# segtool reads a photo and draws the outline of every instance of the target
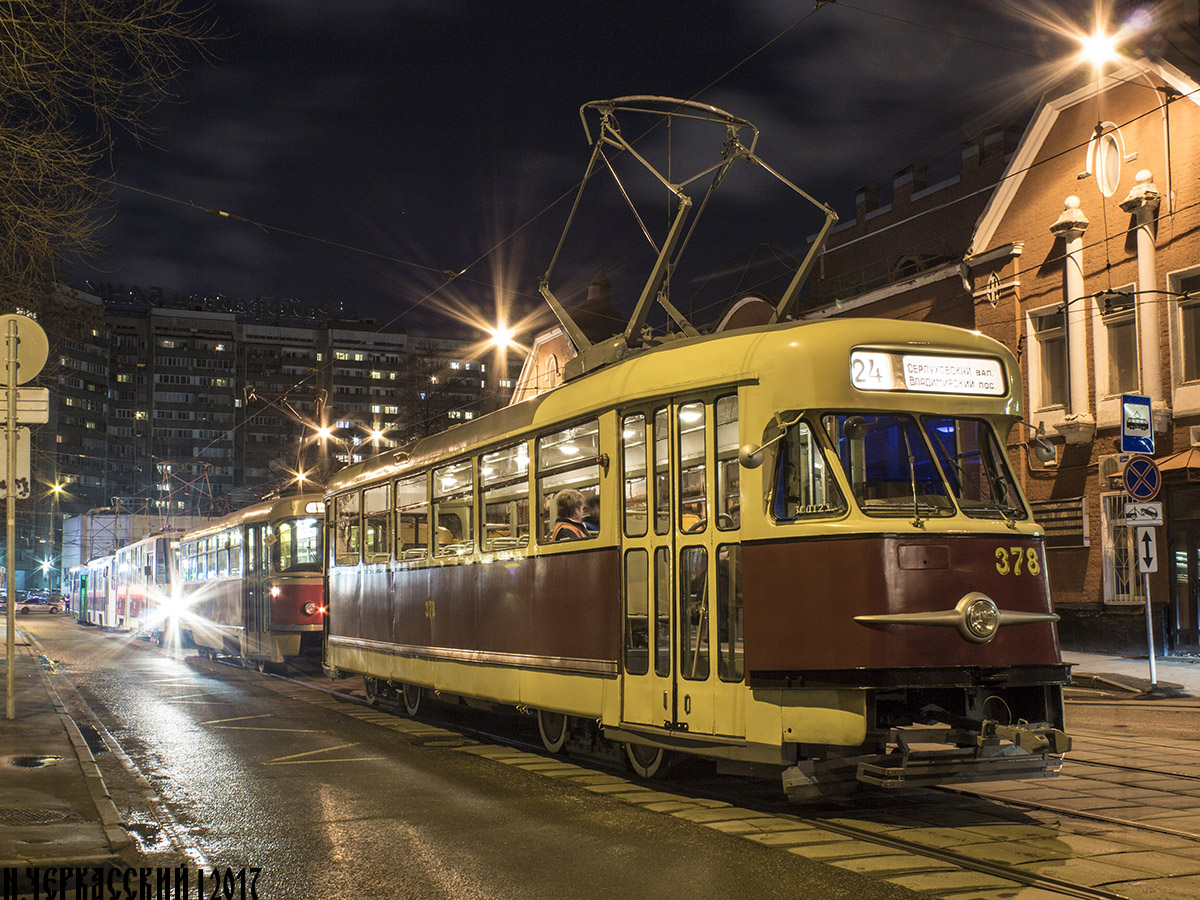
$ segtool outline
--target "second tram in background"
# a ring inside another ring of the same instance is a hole
[[[284,663],[288,657],[320,653],[324,612],[322,564],[323,551],[322,528],[324,505],[320,495],[301,494],[255,504],[185,533],[180,540],[181,607],[180,626],[185,642],[190,638],[203,655],[236,657],[264,668]]]
[[[162,639],[164,618],[172,606],[172,599],[176,590],[178,545],[182,531],[164,531],[146,537],[121,547],[113,553],[90,560],[86,568],[86,579],[81,579],[78,602],[79,621],[109,629],[134,632],[144,637]]]

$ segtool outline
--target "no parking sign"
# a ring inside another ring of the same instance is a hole
[[[1126,465],[1123,472],[1123,482],[1125,489],[1136,501],[1149,501],[1154,499],[1158,494],[1162,481],[1161,474],[1153,459],[1146,456],[1137,456],[1130,460]]]

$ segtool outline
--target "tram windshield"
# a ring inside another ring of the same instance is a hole
[[[823,425],[834,446],[855,498],[864,513],[874,516],[912,515],[917,517],[948,516],[955,514],[954,503],[916,420],[910,416],[897,414],[828,414],[823,417]]]
[[[1006,456],[989,424],[981,420],[962,418],[926,416],[921,421],[961,510],[970,517],[1024,519],[1027,515],[1018,494]]]
[[[322,555],[322,537],[320,520],[315,517],[302,517],[281,522],[275,526],[276,539],[274,550],[274,564],[276,572],[320,572]]]

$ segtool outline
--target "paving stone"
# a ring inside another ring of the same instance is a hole
[[[1008,841],[1050,839],[1058,837],[1059,829],[1050,826],[1034,824],[1000,823],[993,825],[967,828],[963,831],[1000,841]]]
[[[684,798],[673,794],[645,789],[639,789],[624,793],[619,793],[612,795],[619,799],[634,803],[651,803],[668,801],[673,802],[683,802]]]
[[[963,892],[944,892],[939,895],[940,900],[1063,900],[1063,893],[1026,885],[1021,885],[996,889],[974,889]]]
[[[916,891],[941,897],[950,895],[955,892],[1016,887],[1015,882],[982,873],[959,869],[955,871],[943,872],[932,872],[889,877],[885,879],[889,882]]]
[[[1138,869],[1109,863],[1103,860],[1118,858],[1112,855],[1096,859],[1078,858],[1020,864],[1016,867],[1027,872],[1087,886],[1097,886],[1138,879]]]
[[[1124,801],[1140,801],[1161,796],[1161,792],[1142,788],[1128,787],[1115,787],[1093,792],[1095,796]]]
[[[1126,882],[1115,885],[1109,885],[1107,889],[1138,900],[1182,900],[1186,898],[1200,897],[1200,876],[1184,876],[1176,878],[1165,879],[1161,878]]]
[[[1165,877],[1170,877],[1200,875],[1200,858],[1190,858],[1180,855],[1156,851],[1134,851],[1101,857],[1102,861],[1121,866],[1127,866]]]
[[[894,854],[837,860],[832,860],[829,864],[854,872],[875,876],[893,876],[926,872],[956,871],[960,868],[952,864],[899,851]]]
[[[973,859],[1012,865],[1033,862],[1043,862],[1071,858],[1071,851],[1064,847],[1054,849],[1049,842],[1033,844],[1014,842],[997,841],[978,844],[973,844],[962,847],[960,852]]]
[[[814,828],[803,828],[790,831],[765,833],[759,834],[747,834],[747,839],[766,846],[788,847],[809,844],[840,843],[850,839]]]
[[[852,839],[848,839],[842,842],[804,845],[790,848],[789,852],[814,860],[829,861],[840,859],[859,858],[881,855],[894,855],[886,852],[888,848],[881,848],[877,845]]]
[[[767,818],[771,815],[767,813],[757,813],[749,810],[733,807],[693,810],[685,810],[675,814],[677,817],[703,824],[716,821],[749,820],[756,818]]]

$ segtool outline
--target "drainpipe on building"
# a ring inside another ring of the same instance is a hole
[[[1136,231],[1138,280],[1136,299],[1136,315],[1139,340],[1139,355],[1142,392],[1151,399],[1152,408],[1165,409],[1165,398],[1163,391],[1155,235],[1156,223],[1161,197],[1148,168],[1137,172],[1135,179],[1136,183],[1125,200],[1120,205],[1121,209],[1136,216]]]
[[[1054,427],[1071,444],[1089,443],[1094,436],[1095,422],[1089,411],[1086,331],[1088,317],[1084,299],[1084,286],[1082,256],[1083,236],[1090,222],[1079,208],[1080,202],[1077,196],[1069,196],[1065,199],[1063,212],[1050,228],[1053,234],[1065,238],[1064,280],[1065,294],[1064,314],[1068,347],[1069,393],[1069,409],[1066,421]]]

